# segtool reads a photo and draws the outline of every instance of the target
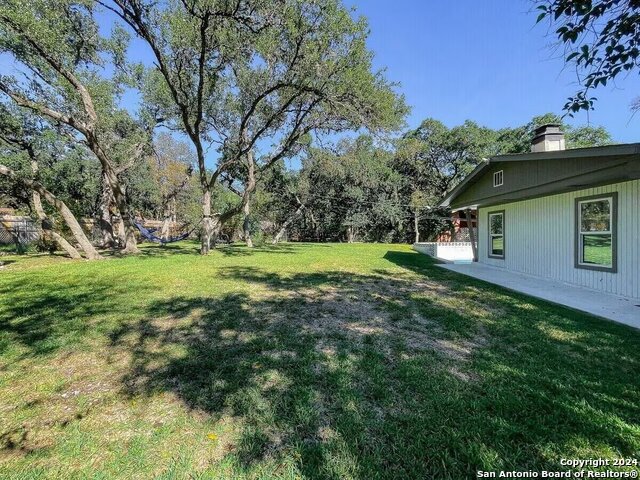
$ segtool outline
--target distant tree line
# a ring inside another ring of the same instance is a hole
[[[466,176],[484,158],[507,153],[522,153],[530,151],[534,131],[538,126],[548,123],[562,123],[562,118],[553,114],[544,114],[519,127],[494,130],[470,121],[451,129],[436,119],[426,119],[418,128],[406,131],[398,138],[386,142],[367,134],[339,141],[336,146],[311,147],[306,150],[299,171],[287,171],[282,165],[273,171],[260,190],[260,205],[256,207],[255,218],[276,226],[287,225],[289,238],[308,241],[336,241],[409,242],[432,239],[440,233],[450,229],[449,212],[437,207],[438,200]],[[563,124],[567,149],[612,144],[611,134],[602,127],[587,126],[573,127]]]

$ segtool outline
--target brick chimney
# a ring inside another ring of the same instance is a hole
[[[535,129],[531,149],[532,152],[541,152],[565,150],[565,141],[564,134],[561,129],[559,124],[545,124]]]

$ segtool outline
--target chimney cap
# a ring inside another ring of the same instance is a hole
[[[561,128],[561,123],[547,123],[534,128],[534,138],[544,134],[562,134],[564,133]]]

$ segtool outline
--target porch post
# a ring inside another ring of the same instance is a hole
[[[473,226],[473,221],[471,215],[471,211],[468,207],[466,210],[465,208],[465,213],[467,224],[469,231],[470,239],[472,247],[473,261],[476,262],[478,261],[477,245],[475,232]],[[479,217],[478,220],[479,222]]]

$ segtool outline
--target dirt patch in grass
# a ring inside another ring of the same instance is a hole
[[[427,295],[441,303],[455,297],[454,292],[434,282],[415,282],[381,279],[375,282],[354,285],[345,292],[344,288],[331,286],[278,293],[299,301],[305,313],[304,318],[296,317],[303,331],[322,339],[317,348],[328,356],[336,353],[326,339],[336,335],[345,339],[352,345],[359,345],[368,338],[375,337],[385,348],[395,342],[402,342],[410,353],[417,353],[423,350],[433,350],[452,360],[463,362],[468,361],[475,351],[488,343],[487,334],[479,321],[470,338],[447,338],[446,329],[435,319],[428,318],[413,309],[411,298],[415,295]],[[475,314],[480,317],[489,313],[495,316],[495,310],[485,310],[485,304],[475,310]],[[391,356],[392,348],[382,349]],[[286,315],[286,311],[279,314]]]

